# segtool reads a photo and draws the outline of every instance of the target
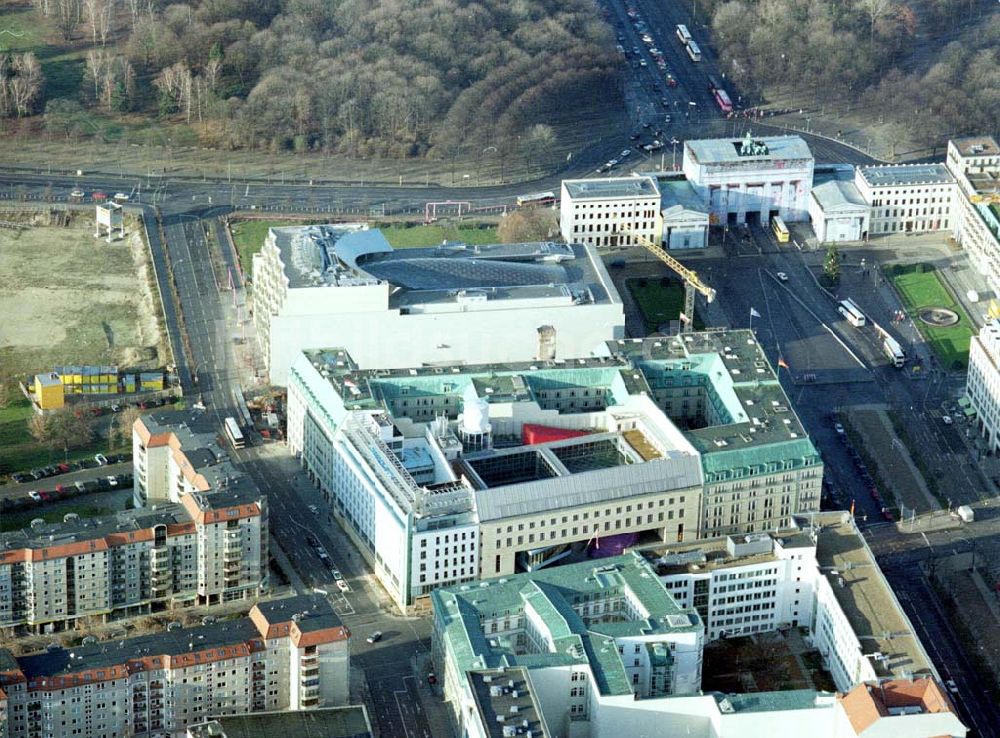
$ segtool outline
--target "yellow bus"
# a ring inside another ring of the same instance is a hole
[[[776,238],[779,243],[789,243],[790,235],[787,227],[779,216],[773,216],[771,222],[771,228]]]

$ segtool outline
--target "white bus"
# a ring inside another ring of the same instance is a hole
[[[701,54],[700,49],[693,39],[688,42],[687,47],[687,52],[692,61],[697,62],[701,60]]]
[[[906,360],[906,356],[900,345],[895,339],[890,336],[886,336],[883,341],[883,350],[890,360],[891,364],[896,368],[900,368],[904,366]]]
[[[865,316],[851,299],[845,299],[839,303],[838,311],[853,327],[861,327],[866,324],[866,320]]]
[[[680,24],[676,28],[676,34],[680,42],[685,46],[691,41],[692,41],[692,37],[687,28],[686,25]]]
[[[516,202],[518,207],[544,205],[553,205],[556,201],[556,194],[551,191],[546,191],[522,195],[518,196]]]
[[[224,422],[226,434],[230,442],[235,449],[242,449],[246,446],[245,438],[236,420],[232,417],[227,417]]]

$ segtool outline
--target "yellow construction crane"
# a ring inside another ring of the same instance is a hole
[[[619,233],[629,236],[664,263],[673,271],[680,276],[684,283],[685,291],[684,309],[680,316],[680,320],[684,328],[681,332],[692,332],[694,321],[695,293],[700,293],[706,297],[707,302],[713,302],[716,295],[716,290],[703,283],[695,271],[686,267],[669,254],[662,248],[643,236],[619,224],[618,229]]]

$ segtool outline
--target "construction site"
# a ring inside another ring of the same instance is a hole
[[[118,365],[139,370],[159,368],[171,361],[164,333],[160,298],[156,290],[149,251],[138,219],[125,215],[123,236],[117,228],[112,239],[95,238],[95,214],[54,210],[0,210],[0,313],[5,317],[0,328],[0,366],[5,377],[18,377],[66,364]]]

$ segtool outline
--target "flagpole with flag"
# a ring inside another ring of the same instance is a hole
[[[752,321],[754,317],[759,317],[760,319],[761,315],[755,308],[751,307],[750,312],[749,328],[752,332]]]

